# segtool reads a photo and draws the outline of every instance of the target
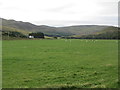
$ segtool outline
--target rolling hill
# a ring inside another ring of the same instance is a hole
[[[35,25],[31,23],[27,22],[20,21],[10,20],[5,19],[1,18],[2,20],[2,28],[3,26],[2,30],[5,31],[3,30],[12,31],[17,31],[22,33],[26,35],[28,35],[29,32],[42,32],[46,35],[51,36],[78,36],[76,37],[80,36],[91,35],[96,35],[108,32],[114,32],[115,30],[115,32],[119,29],[116,27],[111,26],[107,26],[91,25],[78,25],[74,26],[58,27],[54,27],[43,25]]]

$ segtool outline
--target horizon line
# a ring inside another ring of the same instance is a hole
[[[11,19],[1,18],[0,16],[0,19],[10,20],[9,21],[11,20],[19,22],[29,23],[37,26],[43,26],[56,27],[64,27],[77,26],[109,26],[120,27],[120,25],[116,25],[104,24],[79,24],[65,25],[55,25],[41,24],[36,24],[31,22],[19,20]]]

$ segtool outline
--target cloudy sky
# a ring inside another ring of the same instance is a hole
[[[0,16],[1,18],[10,19],[14,19],[18,21],[21,21],[30,22],[37,25],[42,25],[57,26],[61,26],[78,25],[89,25],[93,24],[102,25],[115,25],[115,27],[118,23],[117,19],[118,15],[118,1],[120,0],[0,0]]]

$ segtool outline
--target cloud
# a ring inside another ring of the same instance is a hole
[[[46,25],[59,27],[60,26],[64,26],[79,25],[110,25],[117,26],[118,24],[117,19],[118,21],[118,17],[114,16],[111,16],[107,17],[109,16],[106,16],[102,17],[94,17],[97,19],[89,20],[47,20],[39,21],[41,20],[37,21],[35,21],[32,23],[39,25]]]
[[[118,0],[80,0],[4,0],[0,1],[0,10],[1,12],[0,17],[8,19],[13,19],[21,21],[25,21],[33,23],[39,25],[43,24],[47,25],[58,26],[62,26],[76,24],[101,24],[116,25],[117,23],[117,18],[116,20],[118,13]]]
[[[68,9],[69,8],[70,8],[74,5],[72,4],[65,4],[67,5],[63,5],[56,7],[45,10],[48,12],[51,12],[56,13],[57,12],[61,12]]]

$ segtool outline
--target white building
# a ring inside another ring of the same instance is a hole
[[[34,36],[29,36],[29,38],[34,38]]]

